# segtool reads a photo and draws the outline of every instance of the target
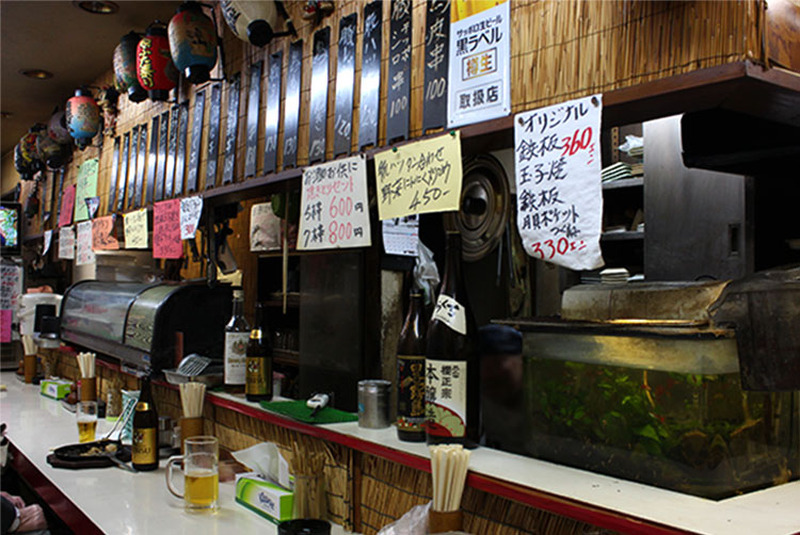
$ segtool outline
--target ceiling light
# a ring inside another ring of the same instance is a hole
[[[110,1],[88,1],[90,0],[80,1],[76,0],[72,2],[74,6],[93,14],[107,15],[116,13],[119,9],[118,5],[114,2]]]
[[[53,77],[53,73],[42,69],[22,69],[18,73],[27,77],[35,79],[44,80],[49,79]]]

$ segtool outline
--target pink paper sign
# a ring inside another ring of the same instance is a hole
[[[71,225],[73,212],[74,211],[75,195],[76,190],[75,185],[70,185],[62,192],[61,211],[59,214],[59,227]]]
[[[183,248],[181,239],[180,218],[180,199],[174,199],[154,204],[153,227],[153,257],[172,259],[181,258],[183,252]]]
[[[5,343],[11,342],[12,328],[11,330],[12,318],[12,309],[4,309],[0,311],[0,342]]]
[[[95,250],[119,250],[119,245],[118,241],[114,235],[114,214],[102,217],[93,220],[92,225],[92,248]]]

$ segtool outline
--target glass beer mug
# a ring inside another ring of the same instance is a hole
[[[218,441],[216,437],[210,436],[197,436],[188,438],[184,442],[184,455],[174,456],[167,460],[166,481],[169,491],[178,498],[183,498],[187,511],[216,511],[218,500]],[[183,465],[184,487],[182,495],[173,485],[173,467],[181,461]]]

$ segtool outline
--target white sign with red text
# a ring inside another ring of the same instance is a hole
[[[515,165],[517,192],[517,224],[525,251],[532,257],[576,270],[596,269],[604,265],[599,242],[602,229],[602,199],[600,130],[602,110],[602,95],[599,94],[517,114],[514,121],[515,135]]]
[[[371,243],[367,184],[366,159],[360,155],[306,168],[303,173],[301,196],[301,207],[297,249],[302,250],[309,250],[360,247],[369,247]]]

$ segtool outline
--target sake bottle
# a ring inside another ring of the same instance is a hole
[[[428,444],[447,443],[476,444],[479,437],[479,387],[480,373],[477,355],[477,331],[462,276],[461,233],[447,231],[445,273],[428,329],[426,349],[426,424],[426,436]]]
[[[425,420],[425,342],[427,327],[424,316],[424,303],[422,291],[413,287],[410,296],[409,309],[402,328],[397,348],[397,418],[396,422],[398,438],[403,441],[421,442],[425,440],[424,424]]]
[[[139,471],[149,471],[157,469],[159,465],[158,434],[158,415],[151,391],[150,378],[149,374],[143,377],[138,401],[135,407],[133,418],[132,443],[132,462],[133,468]]]

